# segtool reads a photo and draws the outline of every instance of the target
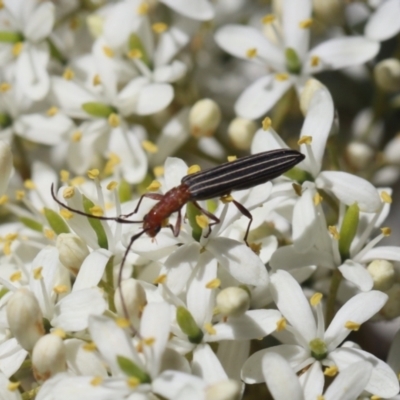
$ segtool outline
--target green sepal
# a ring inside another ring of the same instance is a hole
[[[95,117],[103,118],[107,118],[113,113],[117,113],[116,109],[106,104],[97,102],[89,102],[82,104],[82,109],[88,114]]]
[[[44,214],[50,226],[57,235],[58,235],[62,233],[69,233],[70,231],[68,226],[66,223],[59,214],[52,210],[48,208],[44,208]]]
[[[188,336],[188,340],[192,343],[197,344],[201,343],[202,339],[204,335],[201,329],[197,325],[193,317],[189,311],[184,306],[178,306],[176,313],[176,319],[179,326],[184,333]]]
[[[299,183],[300,184],[304,183],[306,181],[314,181],[314,179],[311,174],[306,171],[302,170],[298,168],[294,167],[288,171],[283,174],[285,176]]]
[[[130,377],[134,377],[138,379],[141,383],[151,383],[151,379],[149,375],[141,369],[131,360],[125,357],[118,355],[117,358],[118,365],[125,374]]]
[[[0,290],[0,299],[6,294],[9,292],[9,289],[8,289],[4,287],[1,289]]]
[[[198,224],[196,220],[196,216],[202,215],[201,211],[191,202],[189,202],[186,207],[186,213],[189,223],[192,228],[192,236],[195,240],[199,242],[202,234],[202,229]]]
[[[353,240],[357,232],[358,225],[359,221],[359,208],[357,203],[355,203],[348,207],[346,212],[344,216],[340,231],[339,246],[339,251],[343,262],[350,257],[350,247]]]
[[[4,113],[0,113],[0,127],[4,129],[5,128],[6,128],[12,124],[12,120],[9,115]]]
[[[129,50],[129,51],[136,50],[140,51],[142,55],[141,60],[142,61],[149,67],[151,67],[151,63],[146,50],[141,39],[137,34],[133,33],[129,36],[128,46]]]
[[[8,43],[13,44],[18,43],[24,41],[24,37],[21,33],[17,32],[9,31],[0,31],[0,42],[4,43]]]
[[[209,199],[211,200],[206,200],[206,207],[209,212],[214,214],[218,207],[218,202],[213,199]]]
[[[28,217],[19,217],[19,220],[27,227],[35,231],[42,232],[43,230],[43,225],[38,222],[35,220]]]
[[[122,179],[119,184],[118,189],[118,194],[120,202],[123,203],[131,200],[132,199],[131,186],[126,180]]]
[[[296,52],[293,48],[286,48],[285,52],[286,66],[288,71],[293,74],[299,74],[301,71],[302,66],[299,58]]]
[[[102,225],[100,220],[93,218],[88,217],[88,220],[90,224],[95,232],[97,236],[98,243],[101,248],[108,249],[108,242],[106,234],[103,225]],[[85,196],[83,196],[83,206],[84,210],[87,214],[91,214],[90,211],[91,208],[94,207],[94,203]]]
[[[47,39],[47,42],[49,46],[50,54],[51,58],[58,61],[62,64],[65,64],[66,62],[66,61],[64,57],[57,47],[55,45],[53,41],[49,39]]]

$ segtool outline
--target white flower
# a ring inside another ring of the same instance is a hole
[[[189,18],[200,21],[209,20],[214,17],[214,11],[213,7],[208,0],[161,0],[161,2],[165,4],[171,8],[175,11]]]

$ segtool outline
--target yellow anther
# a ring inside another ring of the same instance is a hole
[[[66,209],[61,209],[59,213],[64,219],[69,220],[72,218],[73,218],[74,214],[70,211]]]
[[[217,278],[215,278],[207,283],[205,287],[208,289],[215,289],[221,286],[221,280]]]
[[[83,135],[81,131],[77,130],[78,131],[74,131],[71,136],[71,141],[76,143],[81,141]]]
[[[254,58],[256,57],[258,53],[257,54],[257,49],[255,48],[251,48],[246,51],[246,57],[251,58],[249,59]]]
[[[7,256],[11,254],[11,246],[12,242],[11,241],[7,241],[7,243],[6,241],[3,247],[3,253]]]
[[[155,176],[156,177],[160,177],[164,175],[164,167],[162,166],[156,166],[153,168],[153,172]]]
[[[209,222],[208,218],[204,215],[197,215],[196,218],[196,222],[200,228],[204,229],[205,228],[209,226]]]
[[[32,180],[28,179],[24,181],[24,187],[27,189],[32,190],[36,189],[36,185],[35,184]]]
[[[103,380],[103,378],[99,376],[95,377],[90,381],[90,383],[93,387],[94,386],[98,386],[102,384]]]
[[[119,317],[120,318],[116,318],[115,323],[116,321],[117,326],[124,329],[130,326],[130,323],[128,319],[127,318]]]
[[[309,18],[304,20],[299,23],[299,27],[302,29],[307,29],[311,27],[313,23],[313,19],[311,18]]]
[[[157,152],[158,152],[158,147],[152,142],[148,140],[144,140],[143,142],[142,140],[142,145],[143,149],[149,153],[153,154]]]
[[[310,299],[310,304],[314,307],[318,305],[321,301],[323,297],[322,293],[316,292]]]
[[[19,43],[15,43],[12,49],[12,53],[14,57],[18,57],[22,50],[24,45],[23,42],[17,42]]]
[[[12,273],[9,278],[11,282],[16,282],[21,280],[22,278],[22,273],[21,271],[17,271],[13,273]]]
[[[361,326],[362,325],[356,322],[351,321],[347,321],[345,324],[345,328],[346,328],[353,331],[358,331]]]
[[[154,337],[150,337],[148,338],[144,338],[142,341],[143,344],[147,346],[151,346],[155,343],[156,339]]]
[[[317,206],[323,201],[323,197],[317,192],[314,196],[313,199],[314,205]]]
[[[190,175],[201,171],[201,167],[199,165],[195,164],[195,165],[190,166],[187,171],[187,174]]]
[[[230,163],[231,162],[237,160],[237,156],[235,155],[231,156],[228,156],[227,159]]]
[[[257,255],[260,255],[260,252],[262,247],[262,243],[261,242],[259,243],[250,243],[249,246],[252,251]]]
[[[340,235],[338,231],[336,226],[329,226],[328,229],[330,233],[335,240],[339,240],[340,239]]]
[[[67,285],[61,284],[59,285],[57,285],[53,287],[53,291],[57,294],[62,294],[67,292],[68,290],[68,289]]]
[[[95,74],[93,77],[93,78],[92,82],[93,86],[98,86],[102,83],[101,78],[99,74]]]
[[[272,126],[272,122],[271,118],[267,117],[265,117],[262,122],[262,128],[265,132],[266,131]]]
[[[98,178],[100,173],[98,169],[95,168],[95,169],[88,170],[87,173],[88,177],[93,180],[97,178]]]
[[[53,230],[45,228],[43,234],[44,232],[44,235],[47,239],[52,240],[55,238],[55,232]]]
[[[287,73],[276,73],[275,75],[275,79],[278,81],[287,81],[289,78],[289,74]]]
[[[7,386],[7,389],[12,392],[13,392],[17,390],[21,383],[22,382],[17,381],[15,382],[9,382]]]
[[[75,193],[75,188],[71,186],[67,186],[63,191],[63,197],[64,199],[68,199],[73,197]]]
[[[130,59],[139,59],[143,58],[143,52],[141,50],[137,49],[133,49],[129,51],[128,54],[127,54]]]
[[[104,211],[103,210],[100,206],[96,205],[92,207],[89,210],[92,215],[97,216],[102,216],[104,215]]]
[[[155,191],[160,190],[158,189],[162,186],[160,182],[156,180],[153,180],[150,184],[146,189],[148,191]]]
[[[333,365],[334,366],[327,367],[324,371],[324,375],[326,376],[333,377],[337,375],[338,371],[338,370],[337,366]]]
[[[285,330],[287,326],[287,322],[285,318],[280,318],[282,319],[278,320],[276,324],[277,324],[277,329],[275,330],[279,331],[277,332]]]
[[[381,397],[377,395],[372,395],[370,398],[370,400],[381,400]]]
[[[129,377],[127,380],[127,384],[129,388],[133,389],[140,385],[140,380],[138,378],[134,377]]]
[[[165,283],[167,279],[167,275],[166,274],[162,274],[160,275],[155,279],[153,283],[156,284],[163,284]]]
[[[312,67],[317,67],[320,63],[320,59],[319,57],[314,55],[315,56],[311,56],[310,63]]]
[[[147,3],[143,2],[138,6],[136,13],[137,12],[138,15],[147,15],[149,11],[149,5]]]
[[[7,195],[3,195],[1,196],[0,197],[0,205],[3,205],[7,203],[9,199]]]
[[[270,24],[274,22],[276,18],[274,14],[269,14],[265,15],[262,19],[262,23],[265,24]]]
[[[306,135],[302,136],[298,141],[297,144],[300,145],[304,144],[309,145],[311,145],[312,141],[312,136],[307,136]]]
[[[109,161],[110,162],[114,164],[115,165],[116,165],[121,163],[121,159],[117,154],[112,152],[113,153],[110,153],[108,157]]]
[[[62,75],[65,80],[72,80],[75,76],[74,71],[70,68],[66,68],[63,73],[63,75]]]
[[[390,204],[392,203],[392,198],[390,194],[385,191],[382,191],[380,195],[381,198],[383,202]]]
[[[300,197],[302,196],[302,186],[296,183],[293,183],[292,186],[296,194]]]
[[[71,183],[72,186],[78,186],[83,184],[87,181],[86,180],[83,176],[76,176],[76,177],[72,179],[70,183]]]
[[[68,182],[70,175],[69,171],[65,170],[61,170],[60,173],[60,178],[61,182],[65,183]]]
[[[4,93],[10,90],[12,86],[7,82],[2,82],[0,85],[0,92]]]
[[[120,119],[118,115],[114,113],[111,113],[108,118],[108,125],[109,123],[110,127],[115,128],[119,126],[120,126]]]
[[[162,221],[161,225],[163,228],[166,227],[170,226],[169,225],[169,220],[170,219],[166,218]]]
[[[152,29],[155,33],[160,34],[164,32],[168,29],[168,25],[162,22],[157,22],[159,23],[155,23],[152,25]]]
[[[42,275],[43,266],[42,268],[41,266],[36,268],[33,271],[33,276],[35,280],[39,280],[43,278]]]
[[[391,235],[391,228],[389,227],[382,227],[381,230],[382,234],[387,237]]]
[[[316,400],[325,400],[325,397],[322,395],[317,395]]]
[[[55,329],[51,331],[51,334],[59,337],[62,339],[65,339],[66,337],[66,333],[63,329],[59,328],[55,328]]]
[[[233,195],[227,194],[229,195],[225,195],[220,198],[221,202],[224,204],[226,204],[232,202],[234,200],[232,196]]]
[[[204,326],[204,330],[210,335],[215,335],[217,333],[215,329],[211,323],[205,323]]]
[[[25,191],[21,190],[17,190],[15,193],[16,200],[19,201],[23,200],[25,197]]]
[[[46,112],[46,114],[50,117],[51,117],[55,116],[58,112],[59,111],[57,107],[55,106],[53,106],[49,108]]]
[[[118,184],[116,181],[112,181],[107,185],[106,189],[107,187],[107,190],[112,191],[117,188]]]
[[[89,342],[85,343],[82,347],[82,349],[89,352],[93,352],[97,350],[97,347],[95,343],[93,342]]]
[[[9,233],[5,235],[5,240],[9,241],[13,241],[17,239],[18,237],[18,233],[14,232],[16,233]]]
[[[112,58],[114,57],[114,52],[111,48],[107,46],[103,46],[102,51],[103,49],[103,53],[107,56],[105,57]]]

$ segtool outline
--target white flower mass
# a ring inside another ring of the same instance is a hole
[[[395,187],[400,178],[400,0],[0,0],[0,400],[166,400],[324,400],[400,399],[400,266],[399,199]],[[197,200],[180,189],[171,206],[165,194],[180,185],[183,177],[248,155],[275,150],[283,154],[293,148],[303,160],[282,175],[252,188],[235,164],[231,167],[244,189]],[[151,230],[145,223],[156,220],[155,203],[172,211]]]

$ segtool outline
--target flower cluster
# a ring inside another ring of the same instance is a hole
[[[398,45],[400,38],[400,0],[276,0],[269,2],[238,0],[0,0],[0,398],[5,400],[124,399],[137,400],[342,399],[399,399],[400,331],[395,333],[400,311],[400,246],[390,237],[398,207],[392,199],[392,186],[400,176],[400,62]],[[252,153],[252,172],[265,168],[265,179],[249,179],[240,168],[228,167],[229,177],[215,170],[219,183],[231,180],[226,191],[204,179],[201,195],[196,196],[190,183],[173,196],[184,177],[202,170]],[[297,149],[298,165],[281,175],[280,158],[267,168],[257,163],[257,154],[289,154],[285,149]],[[169,211],[159,219],[157,204]]]

